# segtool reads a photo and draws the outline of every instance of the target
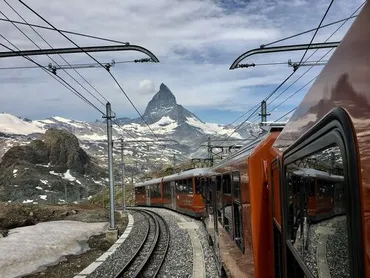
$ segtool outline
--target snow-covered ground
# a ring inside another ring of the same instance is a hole
[[[57,263],[63,256],[82,253],[88,250],[87,244],[81,246],[81,242],[87,241],[90,236],[99,234],[107,229],[108,223],[87,223],[76,221],[51,221],[37,224],[37,225],[18,228],[10,230],[8,236],[4,238],[0,238],[0,277],[5,278],[16,277],[34,272],[43,266]]]
[[[44,129],[40,128],[33,123],[26,122],[21,119],[10,114],[4,113],[0,113],[0,132],[3,132],[9,134],[23,134],[40,133],[44,133],[45,131]]]

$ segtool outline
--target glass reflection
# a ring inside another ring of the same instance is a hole
[[[291,243],[315,277],[350,277],[349,266],[347,220],[346,210],[347,196],[342,157],[339,147],[331,147],[289,164],[286,168],[286,179],[288,202],[288,237]]]

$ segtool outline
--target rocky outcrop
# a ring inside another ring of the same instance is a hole
[[[49,129],[39,139],[31,141],[28,145],[12,147],[5,153],[0,164],[0,201],[28,201],[44,202],[73,201],[79,200],[95,193],[101,189],[102,184],[102,178],[106,176],[106,171],[99,167],[80,146],[76,136],[64,130],[54,129]]]

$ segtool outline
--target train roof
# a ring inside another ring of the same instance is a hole
[[[138,183],[136,183],[134,187],[140,187],[150,185],[157,184],[161,182],[162,178],[155,178],[157,179],[153,179],[146,181]]]
[[[215,169],[224,166],[229,163],[233,161],[236,161],[247,155],[249,155],[255,148],[258,145],[269,135],[269,132],[264,133],[264,134],[252,141],[247,144],[242,148],[238,151],[221,161],[217,164],[210,168],[209,175],[215,172]]]
[[[209,171],[209,168],[195,168],[197,169],[193,169],[186,171],[182,172],[167,176],[163,177],[163,181],[168,181],[187,178],[198,176],[202,176]]]
[[[292,172],[296,175],[307,177],[314,177],[316,178],[329,180],[336,181],[344,181],[344,177],[339,175],[333,175],[329,174],[326,172],[310,168],[299,168],[295,171]]]

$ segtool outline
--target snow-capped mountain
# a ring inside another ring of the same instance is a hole
[[[174,154],[178,163],[193,157],[194,151],[198,150],[195,155],[205,155],[205,148],[199,148],[200,143],[207,141],[208,135],[215,139],[221,139],[232,133],[235,127],[227,127],[223,125],[203,122],[195,115],[176,102],[176,97],[165,84],[161,84],[159,90],[148,104],[143,116],[153,132],[161,139],[175,139],[181,144],[163,147],[159,144],[146,144],[132,142],[132,140],[152,140],[156,139],[146,125],[141,122],[139,118],[135,119],[123,118],[117,119],[121,126],[113,124],[113,140],[124,139],[125,143],[124,154],[128,169],[131,162],[139,162],[147,171],[146,162],[157,167],[163,167],[163,164],[172,164]],[[105,162],[107,157],[106,146],[106,124],[102,121],[88,122],[78,121],[57,116],[41,120],[32,120],[21,118],[9,114],[1,113],[0,118],[0,160],[5,151],[12,146],[25,144],[31,140],[37,138],[50,128],[64,129],[74,134],[79,140],[82,148],[90,154]],[[258,125],[247,123],[245,127],[232,134],[232,138],[237,139],[247,138],[251,132],[256,135],[259,131]],[[117,156],[119,151],[118,143],[114,151]]]

